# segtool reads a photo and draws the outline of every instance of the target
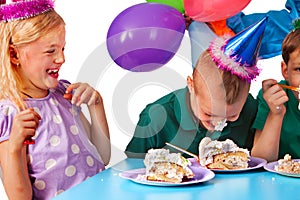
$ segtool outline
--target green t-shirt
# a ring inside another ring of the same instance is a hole
[[[282,159],[284,155],[288,153],[294,158],[300,158],[300,112],[298,109],[298,99],[294,95],[291,90],[285,90],[289,99],[289,101],[285,103],[286,109],[286,113],[283,120],[280,138],[279,150],[278,157]],[[258,109],[257,116],[252,127],[255,129],[262,130],[269,112],[269,108],[267,104],[263,98],[262,90],[260,90],[257,96],[258,104]],[[279,82],[282,84],[289,85],[288,82],[283,80]]]
[[[167,142],[187,150],[198,155],[198,146],[202,138],[207,136],[214,140],[220,140],[231,139],[240,147],[251,149],[253,144],[254,133],[254,129],[251,129],[257,110],[257,103],[250,93],[238,119],[234,122],[227,122],[228,125],[224,128],[222,132],[217,131],[213,132],[208,131],[199,125],[199,121],[197,121],[191,110],[189,101],[190,95],[187,87],[176,91],[175,91],[146,106],[146,108],[142,111],[132,139],[127,146],[125,152],[128,157],[136,157],[143,158],[148,149],[155,148],[167,148],[171,150],[171,152],[179,152],[164,144]]]

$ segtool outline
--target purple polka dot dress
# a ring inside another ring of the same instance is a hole
[[[62,97],[69,83],[61,80],[57,88],[50,91],[47,97],[39,99],[26,99],[27,107],[32,107],[42,118],[34,136],[35,144],[28,146],[28,168],[34,194],[34,199],[50,199],[73,186],[98,173],[105,169],[105,167],[94,145],[89,140],[80,119],[80,108],[73,105],[67,100]],[[15,106],[9,101],[0,101],[0,142],[8,140],[14,116],[17,112]]]

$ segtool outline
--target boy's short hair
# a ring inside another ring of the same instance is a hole
[[[300,49],[300,30],[298,29],[291,31],[285,38],[282,43],[282,57],[285,63],[288,64],[290,58],[290,54],[294,52],[296,49]]]
[[[249,92],[250,87],[250,83],[246,81],[241,79],[237,76],[229,72],[218,69],[211,56],[208,51],[209,50],[205,50],[200,56],[193,72],[194,85],[195,93],[197,94],[200,89],[199,84],[197,84],[200,77],[204,78],[205,80],[205,75],[202,75],[202,70],[198,70],[202,67],[207,68],[204,70],[208,70],[210,75],[213,76],[217,76],[221,77],[223,85],[219,86],[224,88],[226,93],[226,103],[230,105],[236,102],[238,99],[240,93],[246,86]],[[217,68],[218,74],[213,73],[217,71],[213,69],[213,68]],[[213,70],[210,70],[209,71],[210,67]],[[218,85],[215,86],[218,87]]]

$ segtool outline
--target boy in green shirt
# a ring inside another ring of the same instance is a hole
[[[300,158],[300,129],[299,92],[285,89],[278,85],[276,80],[269,79],[263,81],[261,89],[257,97],[259,105],[257,116],[253,125],[256,130],[254,144],[251,154],[254,156],[264,158],[269,161],[274,161],[284,157],[285,154],[290,154],[294,158]],[[286,79],[279,82],[281,84],[299,87],[300,83],[300,21],[299,19],[293,23],[295,24],[294,30],[287,35],[282,44],[282,54],[283,60],[281,63],[282,76]]]
[[[250,84],[251,80],[257,76],[259,71],[256,66],[258,49],[266,23],[266,18],[230,39],[226,40],[219,38],[211,44],[209,49],[201,54],[193,72],[193,76],[187,78],[187,87],[173,92],[150,104],[143,110],[133,136],[127,147],[125,152],[128,157],[138,157],[143,158],[149,149],[154,148],[164,148],[167,142],[187,150],[198,155],[198,147],[201,139],[208,136],[213,139],[224,140],[229,138],[242,147],[251,149],[253,141],[254,133],[251,126],[256,114],[257,108],[256,100],[249,94]]]

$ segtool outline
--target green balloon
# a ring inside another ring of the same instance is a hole
[[[147,2],[154,2],[163,4],[171,6],[179,11],[179,12],[184,13],[184,9],[183,0],[147,0]]]

